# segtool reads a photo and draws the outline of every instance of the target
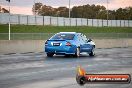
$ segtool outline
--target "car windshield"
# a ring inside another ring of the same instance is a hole
[[[74,34],[58,34],[54,35],[51,39],[52,40],[73,40],[74,36]]]

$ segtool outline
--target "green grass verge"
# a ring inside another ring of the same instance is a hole
[[[24,40],[28,39],[35,40],[45,40],[49,38],[53,35],[58,32],[79,32],[83,33],[89,38],[113,38],[111,39],[116,38],[132,38],[132,28],[122,27],[118,28],[120,27],[90,27],[82,26],[84,27],[78,26],[79,27],[71,26],[72,27],[66,26],[43,26],[27,25],[11,25],[11,40]],[[0,40],[8,40],[8,25],[0,25]]]
[[[11,25],[11,33],[50,33],[65,32],[74,32],[89,33],[132,33],[132,28],[124,27],[94,27],[80,26],[76,27],[74,26],[68,27],[70,26],[43,26],[27,25]],[[8,33],[8,25],[0,25],[0,33]]]

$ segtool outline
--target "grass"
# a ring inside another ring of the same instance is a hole
[[[77,26],[70,26],[72,27],[66,26],[43,26],[27,25],[11,25],[11,33],[50,33],[65,32],[74,32],[89,33],[132,33],[132,28],[124,27],[93,27],[81,26],[75,27]],[[0,25],[0,33],[8,33],[8,25]]]
[[[75,27],[77,26],[70,26],[72,27],[66,26],[43,26],[27,25],[11,25],[11,39],[14,40],[23,40],[27,39],[36,40],[34,39],[38,40],[39,39],[44,40],[49,38],[53,35],[58,32],[79,32],[84,33],[87,37],[92,38],[132,38],[132,28],[122,27],[93,27],[81,26]],[[0,40],[8,40],[8,25],[0,25]]]

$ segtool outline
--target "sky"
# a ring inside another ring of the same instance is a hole
[[[69,3],[69,0],[9,0],[11,1],[10,3],[11,9],[11,13],[16,14],[21,14],[30,15],[34,14],[32,12],[32,7],[34,3],[34,1],[36,2],[40,2],[44,4],[45,5],[51,6],[53,7],[57,7],[64,6],[68,7]],[[120,8],[120,7],[123,8],[130,6],[132,6],[132,0],[108,0],[109,4],[108,2],[108,9],[113,10]],[[98,5],[102,5],[106,7],[107,5],[107,0],[70,0],[71,2],[71,7],[81,5],[91,4],[89,5],[93,4]],[[0,0],[0,6],[4,7],[4,8],[8,9],[8,7],[9,3],[5,0]]]

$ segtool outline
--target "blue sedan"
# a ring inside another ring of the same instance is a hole
[[[88,56],[93,56],[95,55],[94,51],[95,47],[95,43],[90,39],[87,39],[85,35],[81,33],[71,32],[61,32],[59,33],[58,33],[53,36],[45,42],[45,51],[48,57],[53,57],[54,54],[59,55],[72,55],[78,57],[79,57],[81,53],[86,52],[88,54],[90,55]]]

